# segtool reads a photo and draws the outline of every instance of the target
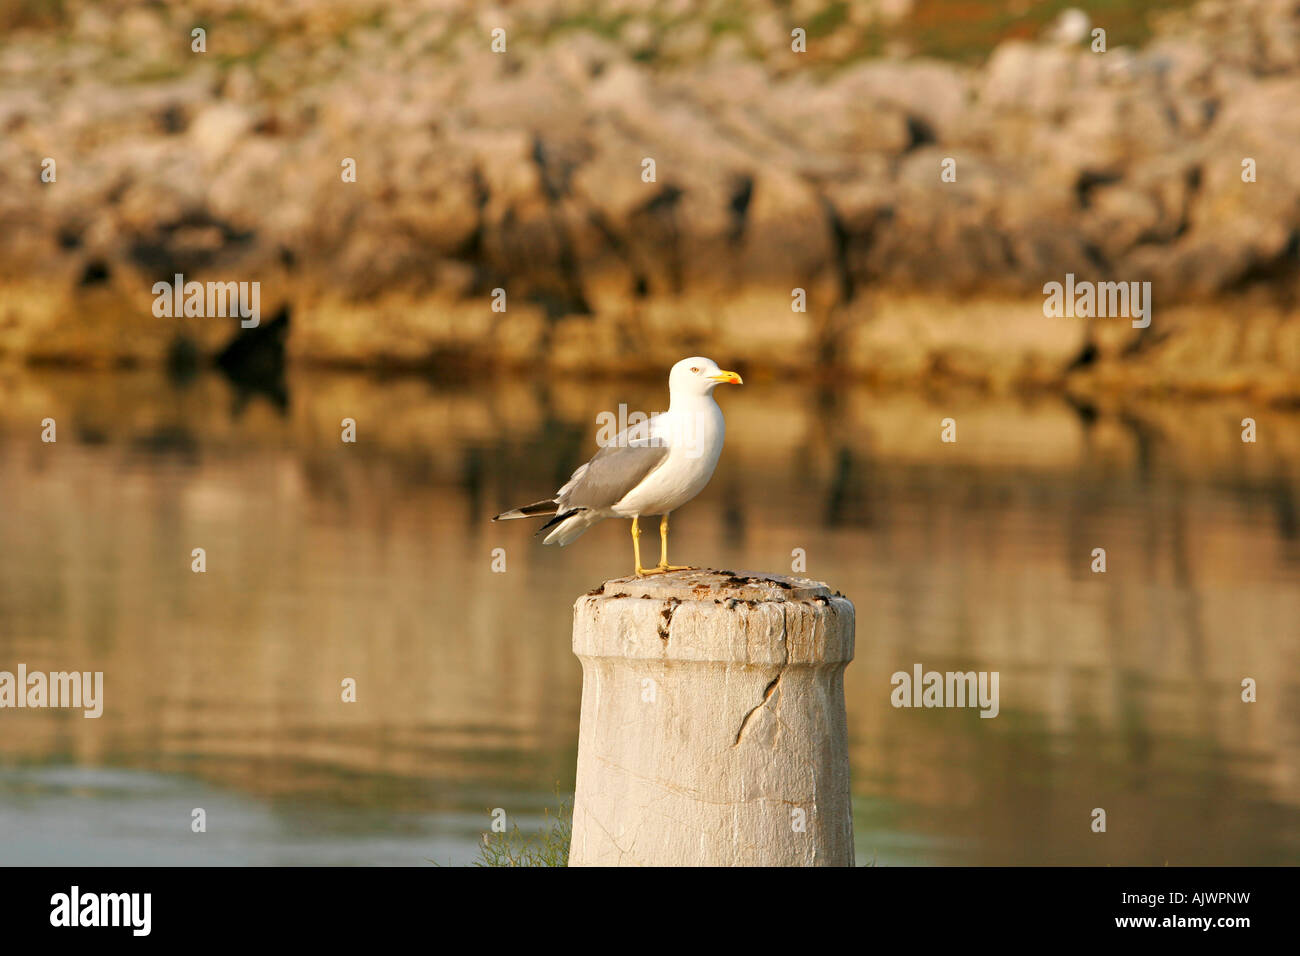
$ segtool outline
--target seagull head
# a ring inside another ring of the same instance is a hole
[[[690,357],[677,362],[670,371],[669,384],[671,395],[707,395],[719,384],[742,384],[742,377],[735,372],[720,369],[718,365],[710,359],[702,357]]]

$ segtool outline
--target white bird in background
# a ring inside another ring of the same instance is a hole
[[[675,363],[669,375],[670,403],[668,411],[626,428],[573,473],[568,482],[552,498],[497,515],[492,521],[548,515],[555,516],[536,533],[550,530],[543,543],[566,545],[603,518],[616,517],[631,518],[636,576],[688,569],[669,565],[667,557],[669,514],[696,496],[710,480],[720,456],[725,434],[724,417],[711,392],[719,384],[743,384],[739,374],[721,369],[710,359],[694,356]],[[639,517],[660,514],[661,555],[658,566],[649,570],[642,567],[639,548]]]

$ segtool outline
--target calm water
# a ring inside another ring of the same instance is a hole
[[[664,408],[659,384],[397,379],[319,373],[290,375],[287,405],[235,392],[215,374],[176,389],[155,372],[0,371],[0,670],[103,670],[106,713],[97,721],[71,711],[0,710],[0,863],[413,864],[469,862],[496,806],[527,830],[572,790],[581,674],[568,644],[573,599],[631,564],[626,522],[605,522],[566,550],[541,547],[529,522],[491,525],[494,512],[545,496],[592,452],[598,410]],[[723,394],[729,443],[711,487],[674,517],[673,560],[789,572],[794,548],[807,552],[807,573],[839,588],[858,605],[858,654],[846,674],[860,863],[1300,863],[1300,416],[1228,404],[1079,407],[1051,397],[1031,402],[952,393],[931,398],[785,384],[747,375],[747,386]],[[891,708],[889,675],[919,662],[928,669],[999,670],[1002,714]],[[1239,420],[1256,416],[1261,441],[1242,444]],[[939,443],[939,419],[958,420],[957,444]],[[339,442],[341,418],[357,419],[358,444]],[[1108,834],[1089,831],[1092,808],[1108,810]],[[358,703],[340,703],[340,680],[356,679]],[[1258,703],[1240,702],[1242,678],[1258,681]],[[44,417],[57,419],[57,444],[39,441]],[[1089,572],[1095,547],[1107,549],[1107,574]],[[207,811],[208,833],[190,833],[194,807]],[[207,573],[191,573],[191,549],[206,549]],[[492,549],[505,548],[507,571],[492,573]]]

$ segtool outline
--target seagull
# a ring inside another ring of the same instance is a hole
[[[567,545],[600,520],[611,517],[631,518],[636,577],[690,568],[668,564],[667,547],[670,513],[695,497],[710,482],[723,446],[725,427],[722,412],[712,394],[718,384],[742,384],[741,376],[704,357],[690,357],[675,363],[669,374],[670,405],[668,411],[627,427],[601,448],[591,460],[578,468],[554,497],[499,514],[492,521],[553,515],[537,534],[550,530],[543,543]],[[660,514],[660,564],[648,570],[641,565],[639,519],[643,516]]]

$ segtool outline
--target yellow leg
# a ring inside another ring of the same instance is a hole
[[[639,527],[639,520],[635,516],[632,520],[631,531],[634,547],[635,575],[639,577],[644,576],[646,573],[641,564],[639,548],[639,540],[641,533]]]
[[[680,570],[689,570],[690,566],[673,566],[668,563],[667,552],[667,547],[669,523],[669,514],[664,514],[661,518],[660,530],[661,548],[660,562],[655,569],[643,573],[652,574]]]

